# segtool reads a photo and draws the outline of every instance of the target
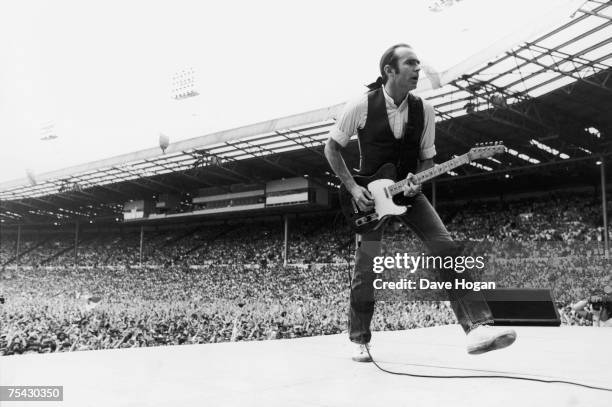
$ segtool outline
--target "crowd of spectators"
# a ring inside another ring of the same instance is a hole
[[[94,229],[86,230],[80,234],[77,253],[77,265],[83,267],[107,267],[162,266],[175,265],[179,266],[216,264],[239,265],[264,262],[271,263],[283,262],[284,233],[282,220],[208,225],[201,225],[195,228],[160,230],[148,227],[143,234],[142,259],[140,249],[140,230],[136,228],[106,232],[99,232]],[[337,249],[351,239],[349,229],[339,215],[326,215],[316,218],[294,218],[289,221],[290,229],[288,257],[292,263],[333,263],[346,260],[348,253],[344,248]],[[22,237],[20,243],[20,257],[16,258],[16,236],[5,237],[0,250],[0,265],[9,266],[17,264],[28,267],[62,267],[75,265],[74,234],[70,231],[63,233],[31,233]]]
[[[0,355],[28,353],[285,338],[339,333],[345,331],[348,300],[348,282],[354,248],[354,237],[340,216],[331,215],[291,218],[287,251],[288,265],[283,264],[284,232],[281,220],[193,226],[187,229],[151,229],[144,232],[141,259],[139,230],[98,232],[83,229],[78,245],[78,267],[75,267],[74,235],[51,232],[21,237],[19,258],[15,258],[16,236],[3,233],[0,248],[0,293],[6,300],[0,307]],[[569,195],[508,201],[442,206],[440,212],[455,240],[478,241],[476,248],[487,256],[489,272],[500,287],[544,287],[552,289],[564,324],[589,325],[589,320],[577,318],[570,306],[609,282],[611,263],[603,254],[601,235],[598,228],[600,208],[596,199]],[[375,330],[407,329],[454,323],[453,314],[447,302],[389,302],[378,302],[373,325]],[[422,245],[410,231],[400,225],[390,224],[386,230],[383,246],[385,254],[408,251],[423,252]]]

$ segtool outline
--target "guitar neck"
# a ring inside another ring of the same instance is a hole
[[[437,165],[427,170],[421,172],[415,175],[416,179],[416,183],[421,184],[453,169],[470,162],[468,154],[463,154],[445,162],[439,165]],[[388,187],[389,192],[393,195],[403,192],[404,187],[408,184],[408,180],[404,179]]]

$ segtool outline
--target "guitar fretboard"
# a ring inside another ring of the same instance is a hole
[[[429,169],[416,174],[416,181],[420,184],[436,177],[453,169],[470,162],[468,154],[463,154]],[[388,187],[389,193],[393,196],[403,192],[404,187],[408,184],[408,180],[404,179]]]

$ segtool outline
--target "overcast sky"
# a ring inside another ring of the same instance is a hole
[[[363,85],[376,79],[380,54],[393,43],[406,42],[414,46],[420,58],[439,71],[446,70],[520,27],[526,20],[568,0],[464,0],[440,13],[429,12],[430,0],[347,1],[319,0],[299,1],[189,1],[93,1],[75,0],[4,2],[0,8],[0,182],[24,177],[28,168],[36,174],[157,146],[160,131],[168,136],[171,142],[336,104],[364,91]],[[171,98],[171,75],[190,66],[195,69],[199,96],[177,102]],[[57,140],[40,141],[42,126],[53,123]]]

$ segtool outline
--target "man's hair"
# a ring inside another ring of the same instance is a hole
[[[384,69],[385,66],[388,65],[392,66],[395,70],[399,70],[398,61],[398,57],[395,50],[399,48],[412,48],[409,44],[400,43],[392,46],[385,51],[382,56],[380,60],[379,68],[380,70],[380,74],[383,80],[383,83],[387,83],[388,77]]]
[[[384,85],[388,80],[388,76],[384,70],[385,65],[389,65],[397,71],[399,68],[398,61],[398,57],[395,51],[399,48],[413,48],[409,45],[404,43],[399,43],[401,44],[396,44],[387,49],[383,54],[380,60],[379,66],[380,74],[376,81],[366,87],[372,90],[380,87]]]

